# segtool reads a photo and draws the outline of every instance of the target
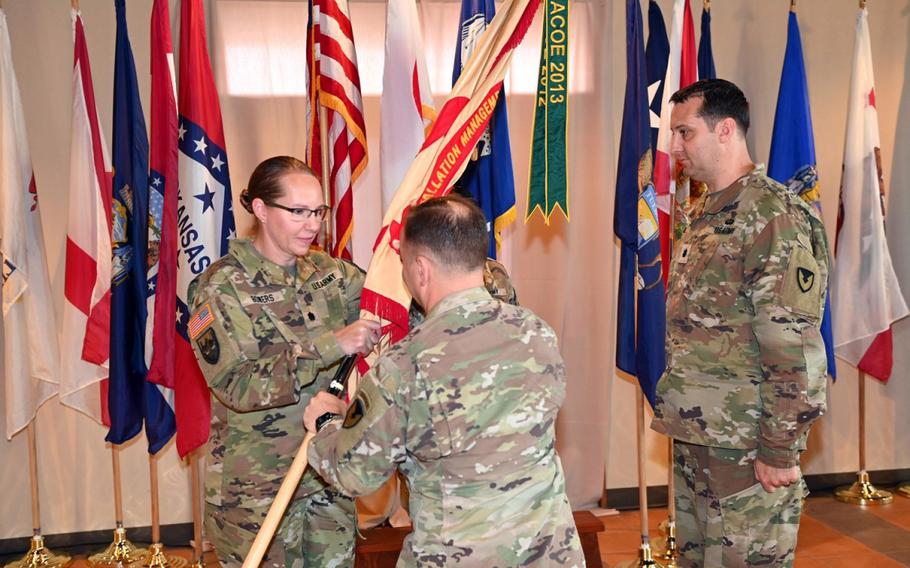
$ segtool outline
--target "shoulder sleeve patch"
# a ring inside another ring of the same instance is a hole
[[[206,302],[192,317],[187,324],[189,337],[194,340],[214,322],[214,316],[210,304]]]
[[[817,318],[821,318],[822,305],[824,294],[824,288],[823,276],[820,272],[818,264],[812,253],[800,246],[795,246],[791,253],[786,273],[780,285],[780,300],[784,308],[794,312]]]

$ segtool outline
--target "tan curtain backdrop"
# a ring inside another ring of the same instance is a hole
[[[514,224],[504,253],[523,304],[540,313],[557,331],[568,366],[568,395],[558,423],[558,447],[566,470],[570,499],[576,509],[594,505],[604,489],[635,487],[634,381],[615,374],[614,363],[617,246],[612,233],[612,208],[625,78],[625,2],[618,0],[576,0],[571,6],[571,85],[569,157],[571,223],[556,217],[549,228],[538,219]],[[221,99],[233,189],[236,198],[257,162],[275,153],[303,155],[306,137],[306,105],[299,89],[307,3],[298,1],[207,0],[211,53]],[[40,199],[55,308],[61,322],[68,176],[72,49],[69,4],[60,0],[4,0]],[[106,430],[53,399],[42,408],[37,421],[41,507],[46,535],[113,528],[111,456],[103,441]],[[910,289],[910,165],[901,157],[910,143],[910,0],[869,2],[884,173],[889,204],[888,227],[894,261],[907,295]],[[825,217],[832,238],[836,213],[856,1],[801,0],[798,5],[813,114]],[[716,0],[712,3],[714,52],[718,74],[739,83],[752,101],[753,128],[748,137],[756,161],[767,158],[786,37],[787,1]],[[379,223],[379,107],[386,4],[380,0],[350,0],[364,89],[364,101],[371,163],[355,188],[355,259],[365,267]],[[910,397],[910,321],[895,326],[895,374],[888,385],[868,382],[868,463],[870,470],[910,468],[910,415],[902,407]],[[856,372],[842,363],[838,383],[829,390],[829,412],[813,431],[803,465],[808,473],[850,472],[857,468]],[[533,94],[539,54],[539,17],[507,80],[510,128],[520,218],[524,213]],[[26,437],[0,443],[0,540],[31,535]],[[111,0],[81,0],[94,76],[99,118],[109,140],[112,106],[114,12]],[[459,4],[456,0],[419,0],[433,91],[439,101],[449,87]],[[150,525],[149,478],[144,439],[138,438],[122,451],[126,526]],[[189,473],[170,444],[159,460],[162,524],[190,522]],[[149,112],[149,17],[153,0],[130,0],[128,18],[145,111]],[[666,484],[665,442],[649,433],[648,478],[650,485]],[[241,235],[252,225],[235,203]],[[178,21],[179,2],[171,0],[171,20]],[[692,0],[697,30],[702,3]],[[658,0],[668,19],[672,1]]]

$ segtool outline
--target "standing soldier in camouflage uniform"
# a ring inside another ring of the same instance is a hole
[[[240,199],[257,220],[257,232],[253,240],[239,239],[230,242],[229,252],[192,283],[190,294],[194,314],[189,323],[192,345],[212,393],[212,418],[206,479],[206,530],[223,566],[240,566],[305,434],[302,423],[303,411],[313,394],[326,388],[334,373],[330,368],[346,354],[370,352],[379,335],[378,324],[358,319],[363,274],[355,265],[309,249],[327,214],[319,182],[301,161],[288,157],[274,157],[258,165]],[[262,566],[352,566],[356,519],[353,500],[329,488],[312,470],[304,476]]]
[[[671,152],[686,174],[708,184],[703,214],[694,220],[675,248],[668,293],[667,316],[667,370],[658,384],[653,429],[674,438],[677,520],[682,566],[792,566],[803,497],[807,494],[798,463],[811,423],[825,411],[826,357],[820,330],[828,270],[828,250],[823,226],[812,208],[766,175],[763,166],[752,163],[744,137],[749,125],[748,101],[738,87],[724,80],[704,80],[673,94]]]
[[[584,566],[584,559],[565,490],[565,480],[555,446],[555,419],[565,393],[565,368],[553,330],[530,311],[493,299],[484,287],[483,270],[488,241],[484,216],[474,203],[452,195],[426,202],[409,211],[401,244],[404,281],[414,297],[428,312],[425,320],[377,361],[365,378],[345,417],[328,423],[311,443],[308,462],[336,487],[353,494],[369,492],[398,469],[408,478],[414,531],[406,539],[397,566],[466,566],[471,567]],[[316,417],[326,412],[344,413],[343,403],[322,393],[312,400],[303,417],[308,430],[313,430]]]

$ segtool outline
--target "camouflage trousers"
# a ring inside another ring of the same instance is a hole
[[[265,568],[345,568],[354,566],[354,556],[356,521],[355,505],[353,499],[331,490],[327,489],[290,503],[261,565]],[[254,509],[221,507],[206,503],[204,524],[207,538],[213,543],[222,568],[240,568],[268,511],[268,506]]]
[[[808,494],[804,481],[766,493],[755,477],[753,465],[757,450],[739,450],[700,446],[675,441],[674,446],[674,477],[676,486],[677,532],[680,552],[679,567],[729,568],[759,566],[788,567],[793,565],[803,498]]]

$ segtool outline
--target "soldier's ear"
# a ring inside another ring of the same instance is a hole
[[[736,121],[731,117],[725,117],[717,123],[716,130],[719,141],[726,142],[735,136],[737,131]]]
[[[253,198],[251,205],[252,211],[254,215],[261,224],[265,224],[266,211],[267,207],[263,200],[259,198]]]

